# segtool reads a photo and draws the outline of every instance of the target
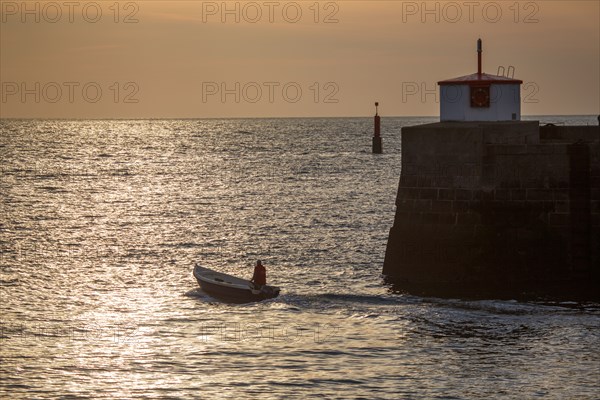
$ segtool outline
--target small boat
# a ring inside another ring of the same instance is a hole
[[[259,301],[277,297],[280,292],[280,287],[265,285],[261,287],[255,287],[255,284],[249,281],[202,267],[196,263],[193,274],[202,290],[213,297],[223,300],[238,303],[245,303]]]

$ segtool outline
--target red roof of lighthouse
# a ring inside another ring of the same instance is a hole
[[[479,74],[477,73],[472,74],[450,79],[439,81],[437,85],[449,85],[472,84],[492,84],[490,83],[499,84],[521,84],[524,82],[521,80],[515,79],[503,76],[494,75],[483,73]]]

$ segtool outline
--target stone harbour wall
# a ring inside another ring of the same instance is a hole
[[[402,168],[396,201],[396,214],[387,245],[383,274],[401,290],[425,292],[433,294],[461,294],[507,296],[529,293],[566,295],[573,293],[585,296],[600,288],[600,132],[599,127],[552,127],[550,132],[536,122],[505,122],[441,123],[402,128]]]

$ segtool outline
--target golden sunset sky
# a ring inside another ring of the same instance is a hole
[[[483,38],[483,72],[496,74],[499,66],[514,66],[514,77],[523,80],[521,112],[525,115],[599,114],[600,108],[600,1],[460,1],[456,2],[364,1],[269,1],[245,2],[167,1],[25,2],[1,1],[0,47],[1,117],[84,118],[156,118],[362,116],[373,114],[373,101],[379,101],[382,116],[438,116],[437,81],[476,72],[476,39]]]

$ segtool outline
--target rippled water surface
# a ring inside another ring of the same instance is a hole
[[[351,119],[294,119],[127,121],[0,121],[0,264],[1,268],[0,397],[9,398],[296,398],[315,396],[330,398],[597,398],[600,391],[600,306],[596,304],[553,304],[425,298],[390,293],[380,278],[388,231],[392,224],[400,164],[400,127],[434,119],[383,118],[384,155],[370,154],[371,119]],[[254,304],[236,305],[222,303],[201,292],[191,274],[194,262],[236,275],[250,277],[256,258],[267,264],[269,282],[283,288],[279,298]],[[546,122],[595,124],[595,117],[553,117]]]

